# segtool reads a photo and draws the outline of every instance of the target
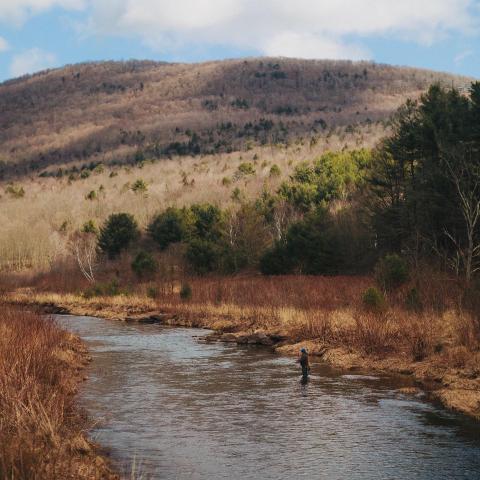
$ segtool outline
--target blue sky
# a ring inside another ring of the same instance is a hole
[[[480,78],[480,0],[213,0],[0,0],[0,81],[47,68],[91,60],[128,59],[132,58],[191,62],[203,60],[265,55],[310,58],[368,59],[383,63],[412,66],[452,72]]]

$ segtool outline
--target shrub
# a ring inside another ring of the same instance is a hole
[[[188,229],[186,210],[182,210],[171,207],[163,212],[156,215],[148,227],[148,232],[151,237],[162,250],[166,249],[170,244],[182,241],[187,237]]]
[[[242,192],[240,188],[238,187],[234,187],[236,188],[232,191],[231,198],[234,201],[241,202],[243,198]]]
[[[159,291],[157,287],[155,286],[149,286],[147,289],[146,294],[148,298],[154,299],[158,298],[159,294]]]
[[[412,356],[414,361],[418,362],[423,360],[427,357],[428,353],[428,349],[429,345],[425,339],[421,337],[415,337],[411,339],[411,350]]]
[[[97,194],[95,190],[91,190],[85,197],[85,199],[90,200],[95,200],[97,198]]]
[[[222,182],[222,184],[223,186],[227,186],[231,185],[232,181],[231,180],[229,177],[223,177]]]
[[[406,305],[407,308],[414,311],[421,311],[423,307],[420,294],[417,288],[414,287],[408,291],[405,301]]]
[[[89,220],[83,224],[81,231],[82,233],[86,233],[98,235],[98,229],[94,221],[90,219],[91,220]]]
[[[102,294],[100,289],[98,285],[94,285],[85,290],[82,295],[84,298],[89,299],[97,296],[101,296]]]
[[[148,187],[146,183],[143,179],[137,179],[133,184],[131,188],[132,191],[137,194],[144,194],[148,191]]]
[[[290,273],[293,268],[293,263],[290,256],[287,251],[285,245],[278,243],[273,247],[265,252],[260,259],[260,270],[263,275],[281,275]]]
[[[405,333],[412,357],[414,361],[422,361],[428,356],[435,347],[433,343],[431,323],[424,318],[420,317],[416,317],[414,321],[410,323],[408,331]]]
[[[470,311],[474,316],[478,318],[480,323],[480,278],[473,278],[473,281],[468,284],[464,290],[462,302],[464,307]]]
[[[364,305],[367,309],[376,310],[380,310],[384,308],[385,304],[385,299],[382,293],[378,289],[374,287],[369,287],[364,293],[362,299]]]
[[[140,150],[139,150],[135,153],[134,158],[134,162],[137,164],[144,162],[146,158],[144,153]]]
[[[270,177],[278,177],[281,175],[281,171],[278,165],[274,164],[270,169],[270,174],[269,172]]]
[[[8,194],[13,198],[23,198],[25,194],[25,189],[21,186],[11,184],[6,187],[5,192]]]
[[[256,171],[255,170],[254,164],[250,162],[242,162],[238,167],[238,172],[242,175],[254,175]]]
[[[80,174],[80,178],[85,179],[89,177],[90,177],[91,172],[89,170],[85,169],[83,169]]]
[[[86,299],[91,298],[98,296],[116,296],[121,294],[120,286],[119,285],[118,280],[114,279],[109,282],[105,283],[98,283],[84,291],[83,295]]]
[[[131,265],[132,269],[138,277],[143,277],[147,276],[152,275],[158,270],[158,265],[156,260],[149,252],[143,251],[138,252],[133,261]]]
[[[93,173],[96,174],[100,174],[104,173],[105,169],[105,167],[104,165],[100,163],[93,169]]]
[[[116,257],[122,250],[126,249],[135,241],[139,238],[140,234],[137,224],[134,218],[131,214],[123,213],[111,214],[101,229],[98,244],[100,250],[107,254],[111,259]]]
[[[189,244],[185,255],[188,262],[193,269],[197,274],[202,275],[213,271],[216,269],[218,262],[219,254],[217,245],[213,241],[198,239],[193,239]]]
[[[120,286],[118,280],[114,279],[102,285],[103,293],[103,295],[110,296],[116,296],[121,294]]]
[[[369,313],[357,314],[355,318],[355,329],[353,333],[352,341],[357,344],[357,346],[367,354],[384,354],[392,349],[395,339],[384,318],[376,313],[371,312]]]
[[[392,254],[386,256],[378,262],[375,268],[375,276],[378,283],[387,291],[399,287],[407,281],[409,277],[409,272],[407,263],[398,254]]]
[[[184,300],[190,300],[192,296],[192,289],[190,285],[188,284],[183,284],[181,287],[179,294],[181,299]]]
[[[200,239],[209,240],[215,242],[219,241],[222,236],[224,228],[224,215],[220,208],[214,205],[208,204],[193,204],[190,209],[191,218],[193,223],[193,230],[192,235]]]

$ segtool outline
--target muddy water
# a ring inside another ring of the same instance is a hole
[[[119,466],[134,461],[140,465],[145,478],[162,479],[358,479],[372,480],[379,479],[480,479],[480,424],[445,411],[419,397],[408,397],[397,392],[398,380],[337,372],[322,364],[313,364],[311,382],[301,386],[298,368],[291,359],[273,355],[264,349],[203,342],[200,338],[207,333],[199,330],[164,328],[152,325],[128,325],[86,317],[59,317],[59,322],[82,336],[88,343],[94,359],[80,399],[93,418],[102,420],[94,432],[96,440],[109,448]]]

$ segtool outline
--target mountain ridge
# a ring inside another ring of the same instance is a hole
[[[0,83],[0,172],[6,178],[89,162],[106,163],[131,163],[147,158],[157,159],[179,155],[215,154],[247,149],[256,144],[264,145],[290,142],[300,137],[314,137],[338,134],[345,130],[383,128],[391,115],[408,98],[417,98],[432,83],[438,82],[465,90],[473,79],[430,70],[342,60],[303,60],[286,58],[264,57],[213,61],[190,64],[132,60],[123,62],[87,62],[45,71]]]

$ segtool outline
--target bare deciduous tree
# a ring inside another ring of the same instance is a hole
[[[291,224],[299,219],[299,215],[292,206],[283,198],[279,198],[276,203],[273,212],[273,233],[275,241],[279,241],[283,240],[288,228]]]
[[[445,233],[455,246],[454,263],[459,264],[460,259],[463,264],[466,282],[470,282],[473,274],[480,270],[480,186],[480,153],[470,145],[459,145],[454,149],[444,150],[442,155],[447,167],[448,177],[454,186],[464,225],[463,240],[445,228]]]
[[[77,232],[72,237],[70,241],[70,246],[80,270],[86,279],[91,283],[95,283],[95,272],[97,265],[97,238],[95,234],[91,233],[83,233]]]

